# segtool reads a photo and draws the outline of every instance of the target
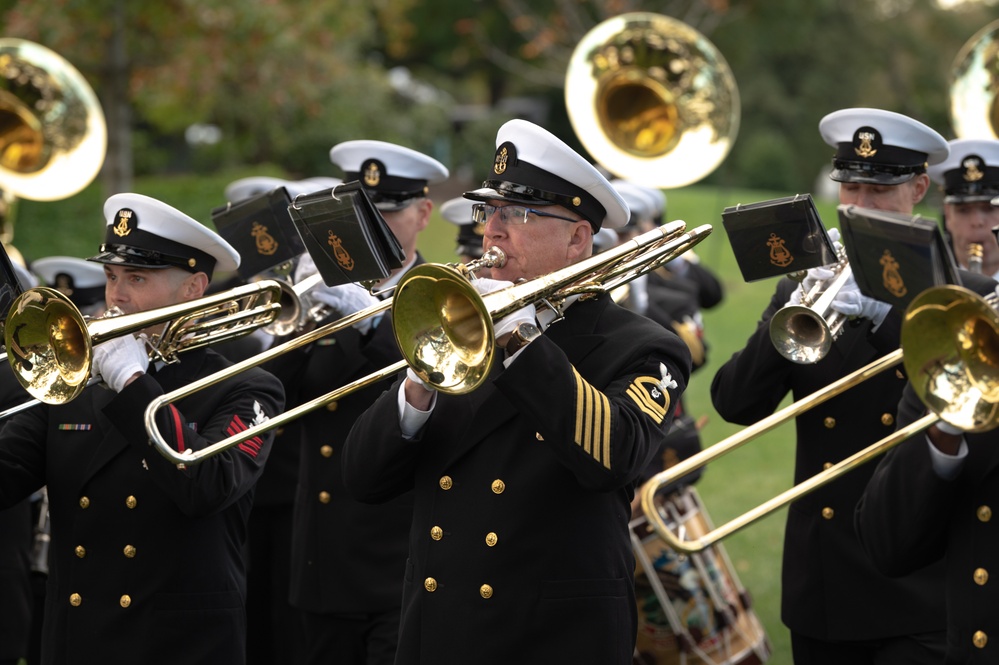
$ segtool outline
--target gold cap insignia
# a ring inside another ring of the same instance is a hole
[[[495,174],[499,175],[505,172],[509,156],[508,148],[505,145],[500,147],[495,156],[493,170]]]
[[[127,236],[137,224],[137,218],[132,210],[127,208],[119,210],[116,216],[118,221],[113,227],[113,231],[117,236],[122,237]]]
[[[256,240],[255,244],[257,252],[262,255],[269,256],[274,254],[280,244],[267,232],[267,227],[262,225],[254,220],[251,230],[251,234]]]
[[[975,182],[981,180],[984,176],[984,172],[985,166],[984,162],[980,157],[972,155],[962,160],[962,165],[964,169],[963,178],[966,182]]]
[[[770,263],[779,267],[786,267],[794,261],[794,257],[785,246],[785,240],[774,233],[771,233],[769,238],[766,243],[770,248],[769,254],[770,258]]]
[[[72,295],[74,291],[73,286],[74,283],[72,278],[66,274],[60,273],[56,278],[55,285],[55,289],[68,297]]]
[[[856,154],[862,158],[869,158],[876,155],[881,144],[881,138],[877,130],[869,127],[862,127],[855,132],[854,141],[854,149]]]
[[[380,183],[381,175],[381,170],[378,163],[372,159],[371,161],[367,162],[362,169],[363,173],[363,179],[366,186],[371,187],[375,187]]]
[[[354,261],[347,250],[343,246],[342,240],[330,230],[329,232],[328,243],[333,249],[334,255],[339,265],[345,270],[352,271],[354,265]]]

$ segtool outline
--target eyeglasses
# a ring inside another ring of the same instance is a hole
[[[529,220],[529,215],[533,214],[539,217],[549,217],[571,222],[577,222],[581,220],[554,214],[519,205],[496,206],[482,203],[472,205],[472,221],[477,224],[484,224],[492,217],[494,213],[498,214],[500,222],[506,225],[513,224],[527,224]]]

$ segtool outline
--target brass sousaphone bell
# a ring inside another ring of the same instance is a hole
[[[958,138],[999,139],[999,19],[983,28],[964,44],[956,56],[951,70],[949,92],[951,125]]]
[[[668,16],[641,12],[623,14],[602,22],[588,32],[574,50],[566,73],[565,94],[568,114],[576,135],[595,160],[617,176],[652,187],[675,188],[698,181],[716,168],[729,153],[738,132],[740,109],[738,89],[729,65],[713,45],[695,29]]]
[[[59,200],[76,194],[94,179],[104,162],[107,140],[105,117],[95,94],[78,70],[58,54],[39,44],[16,38],[1,38],[0,43],[0,238],[14,261],[24,265],[24,261],[10,244],[13,236],[13,216],[10,211],[17,198],[41,201]]]

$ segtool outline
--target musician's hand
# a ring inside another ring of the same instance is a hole
[[[308,291],[308,297],[329,307],[342,317],[350,315],[377,304],[379,300],[364,288],[354,283],[348,283],[335,286],[320,285]],[[373,318],[369,316],[355,323],[354,327],[364,335],[370,330]]]
[[[787,305],[800,305],[804,294],[812,290],[817,283],[822,282],[829,283],[838,274],[833,270],[827,267],[815,267],[807,270],[805,278],[802,281],[800,286],[793,291],[788,301]]]
[[[869,297],[862,294],[856,282],[852,273],[837,294],[830,305],[832,309],[844,315],[869,319],[876,325],[880,324],[888,314],[891,308],[889,304]]]
[[[293,276],[293,283],[297,284],[318,271],[316,264],[308,252],[305,252],[298,258]]]
[[[92,375],[100,375],[105,383],[113,390],[118,393],[135,378],[146,372],[149,362],[145,341],[132,335],[127,335],[112,339],[97,345],[93,348]]]
[[[503,346],[514,329],[522,323],[536,323],[536,308],[532,303],[527,305],[494,322],[495,337],[498,343]],[[481,278],[473,280],[472,284],[480,294],[485,294],[514,285],[510,281]]]

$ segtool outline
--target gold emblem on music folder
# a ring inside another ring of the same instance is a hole
[[[338,263],[344,270],[351,271],[354,267],[354,261],[347,250],[343,246],[342,240],[330,230],[329,233],[328,243],[333,249],[334,255]]]
[[[967,182],[974,182],[980,180],[984,177],[984,172],[979,168],[980,164],[980,159],[976,157],[972,157],[965,160],[962,164],[965,170],[962,178]]]
[[[375,187],[379,184],[381,176],[380,170],[376,162],[372,161],[367,164],[364,169],[364,183],[369,187]]]
[[[887,248],[878,262],[883,266],[883,285],[891,294],[897,297],[903,297],[908,292],[899,270],[899,264]]]
[[[771,264],[783,268],[788,266],[794,261],[794,257],[786,247],[784,239],[779,237],[775,233],[771,233],[769,238],[766,243],[770,249],[769,255]]]
[[[508,150],[504,145],[496,154],[494,164],[494,173],[499,175],[505,172],[509,155]]]
[[[255,245],[258,253],[267,256],[273,255],[276,251],[279,245],[277,241],[267,232],[268,228],[257,222],[252,223],[251,233],[256,239]]]
[[[857,137],[860,141],[860,145],[854,149],[857,155],[863,158],[873,157],[877,153],[877,149],[874,148],[872,144],[876,137],[876,135],[872,132],[859,132]]]
[[[133,213],[133,211],[129,209],[121,209],[118,213],[118,223],[113,227],[113,231],[117,236],[122,237],[127,236],[131,231],[131,224]]]

